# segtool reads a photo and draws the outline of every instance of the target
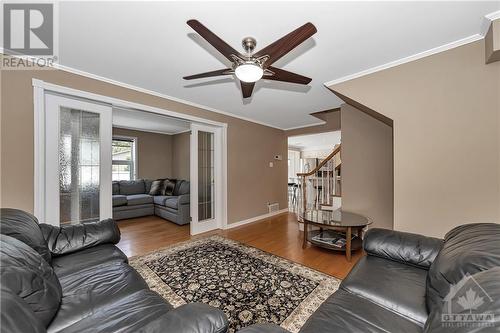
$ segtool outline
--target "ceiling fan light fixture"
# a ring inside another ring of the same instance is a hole
[[[242,64],[237,67],[236,66],[235,73],[236,77],[241,81],[249,83],[252,83],[257,81],[261,79],[264,73],[264,71],[260,66],[253,62],[247,62],[243,64]]]

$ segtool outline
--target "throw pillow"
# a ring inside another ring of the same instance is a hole
[[[164,180],[162,188],[162,195],[169,196],[173,195],[173,193],[175,186],[175,182],[169,179],[165,179],[167,180]]]
[[[149,190],[149,195],[155,196],[161,194],[162,186],[164,181],[162,180],[154,180],[151,185],[150,192]]]

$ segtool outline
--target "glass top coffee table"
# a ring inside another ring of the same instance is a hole
[[[347,260],[351,262],[351,251],[360,249],[362,246],[362,232],[364,228],[372,223],[370,219],[361,215],[349,212],[339,210],[334,211],[324,210],[307,210],[301,217],[304,224],[304,229],[303,248],[306,248],[308,242],[314,245],[332,250],[345,252]],[[320,228],[316,230],[309,231],[310,224]]]

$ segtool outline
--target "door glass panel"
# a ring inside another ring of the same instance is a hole
[[[96,113],[61,107],[59,117],[59,163],[60,167],[59,176],[60,224],[74,224],[99,220],[99,205],[100,199],[99,195],[100,151],[100,130],[99,125],[100,115]]]
[[[198,220],[201,221],[214,218],[215,207],[214,168],[214,133],[199,131],[198,134]]]

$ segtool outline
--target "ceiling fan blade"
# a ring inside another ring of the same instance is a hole
[[[263,79],[279,81],[294,83],[306,85],[311,82],[312,79],[298,74],[281,69],[270,66],[270,67],[266,68],[268,69],[273,72],[274,72],[274,75],[265,75],[264,74]]]
[[[193,19],[186,22],[193,29],[215,48],[230,61],[232,62],[235,60],[230,56],[233,55],[241,57],[241,55],[233,48],[224,41],[203,25],[203,24],[196,20]]]
[[[241,85],[242,92],[243,98],[247,98],[251,96],[255,85],[255,82],[248,83],[246,82],[240,81]]]
[[[268,67],[307,39],[313,35],[317,32],[316,28],[312,23],[308,22],[290,33],[259,51],[254,54],[253,57],[258,58],[266,55],[270,57],[264,64],[264,68]]]
[[[228,75],[232,74],[232,70],[228,68],[225,69],[217,70],[188,76],[183,77],[183,79],[188,80],[196,79],[201,78],[211,77],[224,75]]]

